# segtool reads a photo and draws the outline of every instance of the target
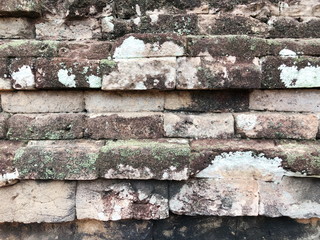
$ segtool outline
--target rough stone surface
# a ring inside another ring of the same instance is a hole
[[[164,95],[161,93],[152,93],[122,92],[96,92],[91,91],[89,92],[85,92],[85,109],[89,112],[99,113],[104,112],[132,112],[155,111],[160,111],[164,109]]]
[[[28,20],[24,18],[0,18],[0,39],[4,38],[13,39],[18,39],[22,38],[29,39],[34,37],[34,33],[33,30],[34,28]]]
[[[12,81],[12,85],[14,89],[18,89],[31,90],[35,88],[35,59],[31,58],[14,58],[16,59],[11,59],[9,66],[9,73],[11,77]]]
[[[126,219],[143,219],[147,220],[152,219],[160,219],[167,218],[169,214],[167,194],[168,189],[166,184],[161,182],[137,182],[117,181],[100,180],[93,183],[87,182],[79,182],[77,189],[77,197],[76,201],[77,215],[77,219],[95,219],[104,221]]]
[[[23,16],[30,17],[39,17],[41,13],[41,2],[38,0],[11,0],[9,1],[5,0],[1,0],[0,3],[0,15],[1,17],[6,16],[4,17],[10,16],[14,16],[19,17]]]
[[[84,121],[85,115],[77,113],[77,114],[72,113],[68,114],[52,113],[54,114],[16,114],[10,117],[8,121],[8,127],[7,138],[14,140],[26,140],[30,139],[35,140],[48,139],[52,140],[67,139],[75,139],[83,137]]]
[[[0,58],[0,90],[12,90],[11,83],[9,76],[9,72],[7,66],[7,59],[4,58]],[[1,45],[0,47],[1,49]]]
[[[198,138],[228,138],[233,136],[234,132],[234,120],[232,114],[227,113],[213,114],[204,114],[198,115],[184,114],[180,114],[166,113],[164,116],[164,125],[165,135],[168,137],[175,137]]]
[[[101,88],[101,82],[102,80],[100,72],[99,61],[91,60],[85,60],[53,59],[37,59],[36,88],[43,89],[47,89],[80,88]]]
[[[0,196],[2,204],[0,206],[0,222],[20,222],[24,223],[41,222],[65,222],[75,220],[75,190],[76,186],[75,182],[58,182],[60,181],[49,182],[23,181],[8,188],[0,188]]]
[[[80,112],[84,110],[83,92],[68,92],[68,93],[61,91],[46,91],[38,92],[34,91],[30,92],[19,92],[9,93],[1,93],[1,100],[2,106],[4,111],[14,113],[35,113],[58,112]]]
[[[0,139],[2,139],[6,137],[6,134],[8,125],[7,121],[9,117],[9,115],[5,113],[0,113]]]
[[[253,113],[247,113],[235,114],[236,133],[241,135],[242,137],[255,138],[276,138],[306,139],[315,139],[318,131],[319,122],[315,114],[302,114],[280,113],[273,113],[267,112],[261,113],[255,112]]]
[[[105,178],[112,179],[149,179],[172,180],[184,180],[188,178],[189,172],[190,149],[187,141],[174,139],[168,140],[164,139],[160,140],[129,140],[107,141],[105,146],[101,150],[99,157],[99,168],[101,172],[100,175]]]
[[[197,112],[238,112],[247,111],[249,106],[249,92],[242,90],[241,91],[233,90],[224,91],[223,89],[218,91],[183,91],[167,92],[165,95],[165,109],[168,110],[178,111]]]
[[[308,112],[320,112],[320,96],[318,90],[290,90],[292,91],[286,90],[281,91],[273,90],[254,90],[250,95],[250,99],[249,108],[253,110],[285,111]]]
[[[103,145],[103,142],[79,140],[80,141],[30,141],[26,147],[20,148],[16,153],[14,159],[14,165],[18,170],[20,179],[43,179],[66,180],[81,180],[96,179],[98,176],[98,169],[96,162],[98,158],[100,149]]]
[[[214,57],[201,57],[187,58],[183,57],[178,59],[177,82],[177,89],[205,89],[228,88],[260,88],[261,82],[261,74],[259,64],[255,59],[250,62],[237,62],[237,57],[233,56],[223,57]]]
[[[232,179],[211,179],[207,180],[203,179],[204,180],[190,180],[186,182],[178,182],[170,183],[169,188],[170,196],[169,205],[170,211],[176,214],[183,215],[189,215],[193,216],[198,215],[233,216],[258,216],[258,205],[259,201],[258,190],[258,186],[257,182],[249,179],[233,181]]]
[[[107,71],[104,71],[104,67],[102,67],[102,73],[103,77],[102,88],[104,90],[134,90],[157,89],[175,89],[176,73],[176,58],[169,58],[150,58],[135,60],[137,59],[123,59],[115,60],[112,64],[111,71],[109,71],[110,62],[102,62],[103,65],[108,64]]]
[[[295,178],[285,177],[280,184],[274,184],[266,182],[259,183],[260,200],[259,213],[260,215],[264,215],[272,217],[286,216],[290,216],[292,218],[312,218],[314,217],[319,218],[320,212],[320,202],[318,196],[320,190],[319,179],[315,179],[301,178],[297,179]]]
[[[159,138],[163,137],[164,133],[163,126],[163,118],[161,113],[123,113],[121,114],[91,114],[87,116],[86,121],[86,126],[84,134],[86,138],[87,137],[95,139],[127,139],[146,138],[144,139],[153,138]]]

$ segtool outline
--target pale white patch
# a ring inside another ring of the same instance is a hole
[[[136,8],[136,12],[138,16],[141,16],[141,10],[139,5],[137,3],[135,7]]]
[[[291,50],[287,49],[282,49],[279,53],[280,56],[283,57],[297,57],[297,53]]]
[[[135,82],[135,86],[134,89],[139,90],[143,90],[147,89],[147,88],[143,82],[137,82],[136,84]]]
[[[259,58],[255,57],[252,62],[253,64],[259,67],[261,66]]]
[[[103,78],[93,75],[89,75],[91,76],[85,77],[87,78],[87,82],[89,83],[90,88],[100,88],[102,84],[101,85],[102,79]]]
[[[34,87],[35,82],[35,78],[31,68],[30,66],[24,65],[16,72],[13,72],[12,74],[12,78],[15,82],[14,86],[20,85],[19,88],[23,88]]]
[[[60,69],[58,72],[58,81],[67,87],[76,87],[75,76],[76,75],[72,74],[71,75],[72,71],[70,68],[69,70],[65,69]]]
[[[135,25],[139,25],[141,22],[141,18],[139,17],[135,18],[134,17],[133,21]]]
[[[236,61],[236,57],[234,56],[229,56],[225,59],[228,59],[226,60],[234,64]]]
[[[130,38],[125,39],[121,45],[122,46],[117,47],[115,51],[113,56],[115,59],[120,58],[130,58],[130,57],[138,55],[145,50],[145,44],[143,41],[132,36],[128,37]]]
[[[112,32],[114,31],[114,27],[113,20],[114,18],[112,16],[108,16],[103,18],[102,17],[101,23],[102,31],[105,32]]]
[[[290,67],[283,64],[278,68],[281,72],[280,73],[280,78],[281,80],[287,88],[300,88],[315,87],[319,87],[320,85],[320,67],[318,66],[309,66],[302,68],[299,71],[297,66],[292,66]]]
[[[196,67],[201,65],[201,61],[200,57],[190,58],[183,57],[177,59],[178,64],[177,79],[180,79],[180,81],[186,84],[185,88],[188,89],[193,89],[195,85],[197,85],[199,81],[198,82],[198,78],[197,74],[199,69],[200,71],[200,69]]]
[[[12,182],[14,180],[19,179],[19,173],[17,169],[15,169],[15,171],[10,173],[0,174],[0,187],[6,185],[8,183]]]
[[[244,130],[248,131],[254,129],[254,128],[257,124],[257,116],[256,116],[252,114],[240,114],[236,116],[236,123],[238,127]]]
[[[167,170],[165,170],[163,174],[161,179],[164,180],[176,180],[180,181],[183,180],[187,180],[188,178],[188,169],[186,166],[183,170],[179,171],[176,170],[176,167],[172,166],[169,166],[171,167]]]
[[[159,15],[157,14],[153,14],[149,16],[151,20],[151,24],[153,24],[157,22],[159,17]]]

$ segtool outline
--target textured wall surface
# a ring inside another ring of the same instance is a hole
[[[314,0],[107,0],[0,0],[0,240],[65,240],[130,239],[134,240],[197,239],[205,240],[226,239],[319,240],[320,234],[320,1]]]

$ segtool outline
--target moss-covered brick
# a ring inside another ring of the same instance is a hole
[[[7,173],[11,173],[15,171],[14,164],[13,166],[13,161],[15,154],[15,153],[19,148],[24,146],[25,144],[26,143],[15,141],[6,141],[2,140],[1,142],[0,140],[0,175],[6,174]]]
[[[61,59],[57,58],[51,59],[41,58],[43,59],[37,59],[36,66],[36,88],[41,89],[69,88],[101,88],[101,77],[100,72],[99,61],[93,60],[83,60]]]
[[[16,114],[11,116],[8,122],[8,127],[7,138],[14,140],[51,140],[74,139],[83,138],[84,122],[84,114],[79,113],[75,114],[71,113],[54,113],[52,114]]]
[[[14,156],[14,166],[18,169],[19,175],[21,179],[43,179],[66,180],[75,180],[96,179],[98,176],[97,172],[98,172],[96,163],[99,154],[99,150],[103,143],[99,141],[94,142],[82,140],[84,141],[30,141],[27,146],[19,149]]]
[[[188,142],[184,140],[163,140],[129,140],[107,141],[105,146],[101,150],[99,158],[99,163],[100,175],[105,178],[136,179],[150,179],[173,180],[182,180],[188,178],[190,151]]]

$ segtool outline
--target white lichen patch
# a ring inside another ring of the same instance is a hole
[[[282,49],[279,53],[280,56],[283,57],[297,57],[297,53],[289,49]]]
[[[102,18],[101,23],[102,32],[107,32],[107,33],[115,31],[114,30],[114,25],[113,20],[115,19],[111,16],[107,16],[107,17]]]
[[[152,179],[154,176],[154,172],[153,174],[149,167],[138,168],[134,168],[134,167],[129,165],[119,164],[116,169],[110,169],[104,174],[104,178],[109,179],[118,179],[116,178],[123,179]]]
[[[199,68],[197,68],[201,65],[201,61],[200,57],[189,58],[183,57],[182,58],[178,58],[177,63],[178,63],[177,78],[180,82],[181,88],[187,89],[191,89],[195,87],[195,86],[199,84],[199,80],[197,75]]]
[[[14,87],[17,88],[33,88],[35,84],[35,77],[30,66],[24,65],[15,72],[12,73],[12,78],[14,81]]]
[[[222,153],[214,158],[211,164],[206,168],[199,172],[196,176],[198,178],[216,178],[220,179],[224,178],[229,179],[251,179],[267,181],[272,181],[279,182],[286,172],[281,166],[282,159],[277,157],[275,158],[267,158],[262,154],[256,155],[251,151],[239,152],[241,151],[235,151],[237,152]]]
[[[253,114],[238,114],[236,117],[236,121],[237,127],[244,130],[249,131],[253,129],[257,126],[257,116]]]
[[[176,181],[187,180],[188,178],[188,168],[186,167],[182,170],[181,171],[177,171],[176,167],[172,166],[171,167],[163,172],[161,180],[178,180]]]
[[[14,182],[15,184],[15,181],[19,179],[19,174],[17,169],[15,169],[15,171],[10,173],[0,174],[0,187],[13,184]]]
[[[77,77],[73,74],[72,73],[72,69],[66,70],[68,69],[60,69],[58,72],[58,81],[64,85],[64,86],[73,88],[76,87],[75,77]]]
[[[91,76],[86,76],[86,80],[89,85],[90,88],[100,88],[102,84],[102,78],[94,75],[89,75]]]
[[[297,66],[287,66],[283,64],[278,68],[281,72],[280,73],[280,80],[284,83],[285,87],[290,88],[302,88],[319,87],[320,85],[320,68],[317,64],[317,66],[312,66],[310,65],[300,69],[299,70]]]

